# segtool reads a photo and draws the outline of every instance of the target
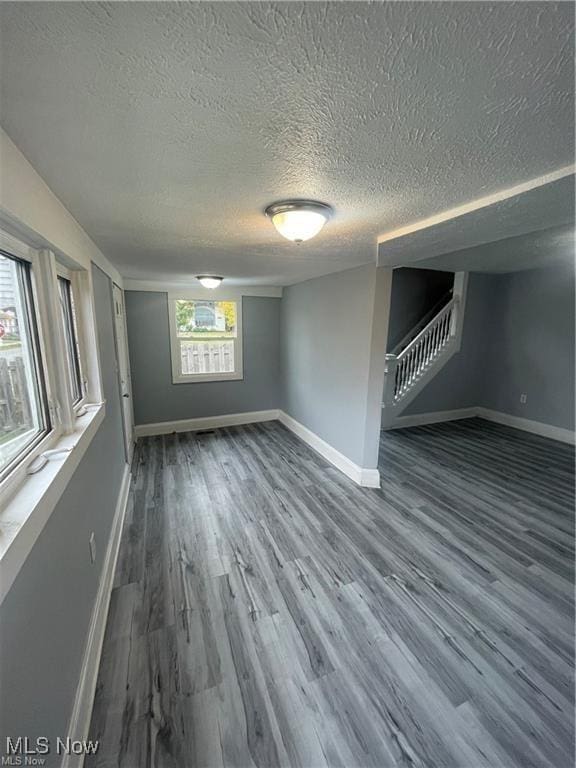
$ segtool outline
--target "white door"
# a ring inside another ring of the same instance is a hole
[[[126,452],[126,459],[129,464],[132,459],[133,445],[134,441],[133,432],[133,416],[130,373],[127,340],[123,292],[117,285],[113,283],[113,297],[115,324],[115,332],[117,359],[118,375],[122,407],[124,435]]]

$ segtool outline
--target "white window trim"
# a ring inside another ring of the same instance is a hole
[[[78,332],[80,339],[80,352],[84,375],[86,379],[85,388],[85,399],[83,404],[96,403],[102,402],[104,398],[101,376],[101,370],[97,332],[95,305],[91,270],[78,270],[73,273],[72,280],[76,305]]]
[[[72,433],[74,425],[73,399],[68,376],[66,344],[61,316],[55,256],[49,249],[35,252],[33,260],[33,276],[37,299],[37,306],[39,315],[40,333],[44,346],[47,375],[50,384],[51,412],[53,424],[60,427],[64,434]]]
[[[29,469],[42,453],[59,449],[63,435],[75,433],[77,419],[86,413],[88,406],[102,404],[100,370],[99,361],[91,365],[91,374],[96,380],[92,389],[93,397],[86,396],[73,408],[64,352],[64,343],[58,294],[57,275],[60,269],[53,252],[42,250],[38,251],[0,230],[0,246],[16,257],[29,261],[32,266],[32,286],[40,351],[44,369],[45,386],[49,404],[50,430],[35,443],[22,457],[12,470],[0,483],[0,508],[4,507],[20,485],[27,482]],[[78,313],[83,320],[81,349],[97,349],[94,314],[87,316],[83,306]],[[85,277],[78,297],[82,304],[90,307],[93,301],[90,274],[81,267]],[[4,520],[4,515],[0,513],[0,525]],[[45,333],[47,328],[51,328],[51,334]],[[88,324],[92,331],[88,333]]]
[[[33,248],[4,231],[0,228],[0,248],[17,257],[27,261],[32,262],[35,251]]]
[[[94,348],[93,339],[86,334],[86,329],[91,327],[91,323],[86,323],[85,316],[87,311],[85,298],[85,294],[91,290],[91,285],[84,277],[86,271],[82,268],[78,270],[70,270],[56,260],[56,276],[69,280],[76,309],[76,325],[82,381],[82,396],[77,402],[72,404],[73,413],[76,418],[85,412],[85,407],[89,402],[101,401],[101,392],[92,400],[89,396],[89,381],[91,377],[88,373],[90,367],[87,350]],[[96,369],[99,371],[99,364]],[[99,372],[97,377],[99,379]]]
[[[9,253],[32,264],[32,287],[46,390],[50,408],[50,432],[41,436],[0,483],[0,603],[5,596],[106,415],[103,401],[91,270],[72,259],[67,260],[78,268],[67,269],[58,263],[53,251],[36,249],[0,229],[0,247]],[[83,373],[87,380],[84,398],[72,408],[65,358],[60,347],[63,337],[57,280],[58,273],[71,279],[77,313],[79,344]]]
[[[58,277],[62,277],[70,281],[71,281],[73,271],[66,267],[60,262],[56,259],[55,270],[56,268],[56,273]]]
[[[51,374],[52,358],[46,344],[46,336],[42,329],[46,327],[46,322],[41,293],[38,289],[37,279],[34,270],[37,262],[38,252],[4,232],[0,230],[0,246],[9,253],[18,258],[30,262],[33,270],[31,281],[35,312],[35,318],[38,334],[38,342],[43,365],[44,382],[48,403],[50,423],[47,433],[39,437],[24,454],[5,478],[0,483],[0,510],[4,507],[6,501],[26,478],[28,466],[43,452],[52,449],[62,433],[62,425],[56,417],[54,406],[54,379]],[[0,515],[1,523],[4,515]]]
[[[243,351],[242,294],[230,291],[225,294],[215,294],[199,288],[197,291],[186,290],[176,293],[168,293],[169,311],[170,348],[172,375],[172,383],[177,384],[189,384],[224,381],[234,381],[243,380]],[[197,374],[181,374],[180,342],[177,335],[176,314],[176,300],[206,300],[235,302],[237,306],[236,320],[237,324],[237,336],[232,339],[234,343],[234,349],[235,371],[227,373]]]

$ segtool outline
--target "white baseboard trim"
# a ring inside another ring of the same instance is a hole
[[[575,433],[570,430],[528,419],[523,418],[481,407],[476,408],[476,415],[487,420],[495,422],[532,433],[558,441],[574,445],[575,443]]]
[[[279,410],[278,420],[286,427],[311,447],[324,458],[360,486],[375,488],[380,488],[380,477],[378,469],[365,468],[357,465],[313,432],[284,412]]]
[[[460,409],[416,414],[397,417],[391,424],[383,428],[387,431],[423,425],[477,417],[481,418],[562,442],[575,445],[576,435],[572,431],[532,420],[523,418],[481,407],[471,407]]]
[[[402,416],[397,417],[392,423],[384,428],[386,431],[417,426],[450,421],[471,418],[478,415],[478,409],[474,407],[468,408],[440,411]]]
[[[170,434],[176,432],[196,431],[276,420],[280,420],[285,426],[324,457],[328,461],[357,483],[366,487],[380,487],[380,478],[378,470],[361,467],[357,465],[310,430],[282,411],[275,409],[270,410],[213,416],[150,424],[136,425],[135,430],[136,437]]]
[[[168,422],[135,425],[135,433],[136,437],[152,436],[180,432],[195,431],[269,421],[279,419],[279,413],[278,409],[240,413],[209,417],[194,418]]]
[[[93,610],[73,709],[67,735],[73,740],[86,740],[88,736],[94,698],[110,599],[130,486],[130,467],[126,465],[117,502],[113,521],[102,569],[98,591]],[[82,768],[84,761],[84,755],[67,754],[62,761],[61,768]]]

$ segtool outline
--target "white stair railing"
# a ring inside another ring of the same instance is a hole
[[[450,288],[434,306],[395,346],[391,351],[392,354],[398,355],[420,332],[424,328],[453,297],[453,288]]]
[[[458,323],[459,299],[456,295],[418,334],[398,355],[386,354],[386,388],[384,400],[384,406],[394,406],[402,400],[454,340],[456,336]]]

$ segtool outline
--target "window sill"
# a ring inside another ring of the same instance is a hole
[[[243,371],[238,371],[240,372],[207,374],[173,374],[172,384],[187,384],[229,381],[236,381],[243,380]]]
[[[61,437],[51,450],[60,450],[69,449],[69,452],[53,456],[39,472],[27,476],[20,487],[9,500],[0,514],[0,604],[4,599],[42,530],[63,493],[103,420],[105,413],[105,404],[101,405],[77,418],[74,432]]]

